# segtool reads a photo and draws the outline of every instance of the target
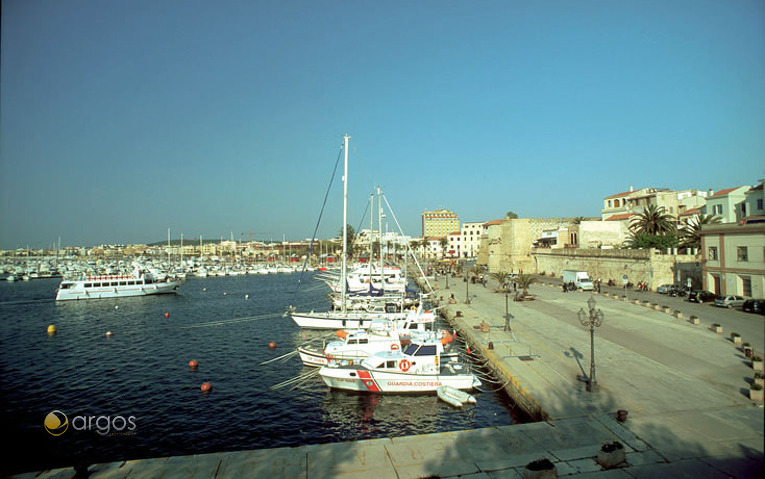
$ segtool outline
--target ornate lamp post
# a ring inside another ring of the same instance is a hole
[[[582,307],[578,313],[579,320],[582,325],[590,328],[591,344],[591,352],[590,375],[589,380],[586,387],[588,391],[593,392],[597,391],[598,387],[595,376],[594,340],[594,332],[596,327],[600,327],[603,321],[604,316],[602,311],[599,309],[595,310],[595,301],[591,296],[587,303],[589,311],[585,312]]]

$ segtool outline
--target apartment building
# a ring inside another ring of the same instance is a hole
[[[421,216],[422,226],[422,237],[446,237],[452,233],[460,230],[458,215],[450,210],[443,209],[432,211],[424,211]]]
[[[740,224],[734,223],[704,225],[701,232],[702,250],[704,257],[702,269],[703,288],[716,294],[731,294],[759,298],[765,297],[765,223]]]
[[[691,189],[675,191],[664,188],[643,188],[636,190],[631,187],[629,191],[615,194],[604,198],[601,213],[602,221],[628,221],[633,215],[638,214],[647,206],[654,205],[660,208],[664,208],[665,213],[678,218],[688,211],[705,205],[710,192],[696,189]]]
[[[751,188],[749,185],[724,189],[719,191],[710,196],[707,200],[706,209],[706,214],[711,214],[722,218],[722,223],[735,223],[739,221],[743,218],[744,214],[741,206],[747,197],[747,193]]]

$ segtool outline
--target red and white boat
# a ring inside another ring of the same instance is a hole
[[[412,393],[435,392],[439,387],[448,386],[461,390],[470,390],[480,385],[479,379],[471,373],[469,367],[453,358],[442,357],[443,346],[440,341],[422,341],[414,340],[402,349],[376,353],[363,360],[360,364],[347,362],[332,362],[318,371],[327,386],[337,389],[377,393]]]

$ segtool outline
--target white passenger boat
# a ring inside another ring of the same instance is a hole
[[[471,373],[468,366],[459,362],[442,358],[443,346],[440,341],[413,341],[403,349],[376,353],[363,360],[360,364],[353,363],[335,362],[321,368],[319,374],[327,386],[335,389],[379,393],[411,393],[434,392],[441,386],[449,386],[461,390],[470,390],[480,385],[478,378]]]
[[[137,268],[133,274],[121,275],[95,275],[83,276],[77,279],[64,279],[57,290],[56,301],[96,299],[141,296],[149,295],[175,293],[181,282],[169,279],[158,280],[152,273]]]

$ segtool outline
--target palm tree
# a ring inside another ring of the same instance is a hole
[[[354,228],[350,225],[346,225],[347,233],[347,259],[351,259],[354,254],[354,245],[356,237]],[[343,238],[343,230],[341,227],[339,235],[341,242]]]
[[[522,288],[523,294],[524,296],[528,294],[528,287],[532,284],[536,283],[538,281],[536,277],[529,274],[524,274],[522,273],[517,276],[515,280],[518,285]]]
[[[722,219],[720,216],[713,215],[697,214],[690,219],[687,224],[683,226],[681,236],[682,246],[689,248],[699,248],[701,245],[701,239],[700,235],[702,226],[712,224],[717,224],[721,223]]]
[[[508,272],[502,271],[498,271],[500,272],[495,272],[490,275],[493,279],[497,280],[499,284],[501,290],[507,290],[507,281],[510,276]]]
[[[445,258],[447,246],[448,246],[448,238],[446,237],[442,237],[439,241],[441,248],[442,254],[442,258]]]
[[[630,221],[630,230],[635,234],[640,234],[645,233],[655,235],[659,235],[675,231],[676,230],[674,217],[666,213],[664,207],[658,207],[655,205],[651,204],[643,208],[642,212],[634,216]]]

